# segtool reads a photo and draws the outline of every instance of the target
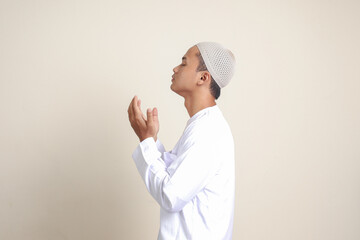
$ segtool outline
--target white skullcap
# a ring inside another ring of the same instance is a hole
[[[219,86],[221,88],[225,87],[230,81],[234,74],[235,63],[235,59],[233,55],[230,51],[219,44],[215,42],[201,42],[196,44],[200,52],[206,66],[211,75]]]

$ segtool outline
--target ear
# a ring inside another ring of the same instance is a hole
[[[205,71],[203,72],[202,72],[199,80],[198,81],[198,85],[199,85],[208,84],[206,83],[210,84],[211,80],[211,76],[209,72]]]

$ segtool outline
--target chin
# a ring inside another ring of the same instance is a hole
[[[176,93],[180,95],[176,89],[174,87],[172,83],[170,86],[170,88],[171,90]]]

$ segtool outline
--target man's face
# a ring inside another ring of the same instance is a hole
[[[197,46],[192,46],[186,53],[182,59],[182,63],[173,69],[174,75],[173,73],[172,83],[170,89],[182,96],[188,95],[194,91],[196,86],[196,82],[201,76],[201,72],[197,72],[196,70],[198,66],[199,62],[198,58],[196,54],[199,53]]]

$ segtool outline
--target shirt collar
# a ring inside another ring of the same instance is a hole
[[[209,112],[209,111],[218,110],[219,110],[217,103],[216,105],[209,107],[203,109],[194,114],[187,122],[187,126],[196,119]]]

